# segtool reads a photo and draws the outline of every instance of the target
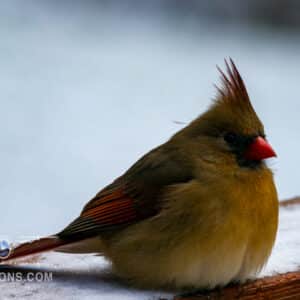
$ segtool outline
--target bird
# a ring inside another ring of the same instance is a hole
[[[164,288],[178,290],[201,289],[211,289],[224,286],[232,282],[243,282],[256,276],[266,264],[271,253],[276,237],[278,225],[278,197],[273,173],[265,160],[277,156],[266,137],[264,127],[253,107],[243,80],[232,58],[225,60],[226,72],[219,68],[221,83],[216,89],[216,94],[209,108],[189,124],[174,134],[171,138],[142,157],[122,175],[100,191],[84,207],[80,215],[59,233],[15,246],[0,259],[1,264],[29,255],[52,250],[71,253],[95,253],[111,260],[113,272],[131,285],[144,288],[159,289]]]

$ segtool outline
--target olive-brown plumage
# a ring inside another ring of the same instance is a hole
[[[266,262],[270,254],[276,237],[278,218],[278,200],[272,173],[263,160],[276,155],[266,140],[263,126],[252,106],[244,84],[232,60],[230,66],[226,63],[228,76],[221,71],[222,85],[219,89],[216,99],[210,109],[173,136],[169,141],[153,150],[140,159],[124,174],[97,194],[84,208],[80,216],[58,234],[47,238],[17,247],[7,259],[56,248],[61,251],[78,252],[97,252],[111,260],[114,270],[121,276],[138,286],[157,288],[163,287],[180,289],[191,288],[210,288],[224,285],[232,281],[243,281],[259,272]]]

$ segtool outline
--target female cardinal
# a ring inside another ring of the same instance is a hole
[[[221,71],[222,86],[218,90],[218,94],[210,109],[177,133],[166,143],[154,149],[140,159],[124,174],[102,190],[85,206],[79,217],[63,230],[57,234],[17,246],[0,262],[44,251],[52,250],[72,252],[94,252],[99,253],[110,259],[117,274],[130,280],[133,284],[145,287],[158,288],[165,287],[178,289],[193,288],[211,288],[225,285],[232,281],[243,281],[259,272],[266,262],[271,252],[277,232],[278,214],[278,199],[272,173],[263,160],[276,156],[266,139],[263,126],[251,104],[243,81],[234,63],[230,59],[230,66],[225,60],[228,76]]]

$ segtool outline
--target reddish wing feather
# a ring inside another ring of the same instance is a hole
[[[81,214],[81,218],[91,218],[99,224],[106,225],[115,225],[121,223],[127,222],[136,219],[136,214],[135,209],[133,205],[133,201],[129,198],[123,198],[117,199],[107,203],[102,204],[97,207],[92,208],[85,211]]]
[[[84,209],[79,217],[76,219],[57,236],[65,239],[72,238],[86,238],[95,234],[100,233],[104,230],[114,229],[138,221],[138,217],[134,203],[134,200],[124,193],[121,188],[110,190],[110,192],[104,189],[103,193],[99,193]]]

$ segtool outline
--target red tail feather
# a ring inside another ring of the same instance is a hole
[[[51,236],[43,238],[21,244],[12,249],[8,257],[1,259],[0,257],[0,263],[13,259],[14,259],[26,256],[43,252],[53,250],[57,248],[66,244],[66,241],[63,240],[56,236]]]

